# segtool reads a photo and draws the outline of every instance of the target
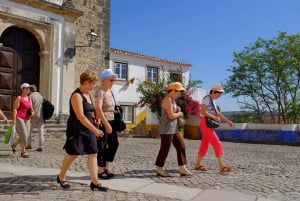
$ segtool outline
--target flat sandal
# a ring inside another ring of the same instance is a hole
[[[30,158],[30,155],[26,152],[21,152],[21,157],[26,158]]]
[[[15,155],[16,153],[16,147],[17,146],[13,145],[11,147],[12,149],[12,151]]]
[[[198,165],[200,166],[195,166],[194,169],[198,171],[208,171],[208,168],[207,167],[203,165]]]
[[[156,170],[157,176],[162,177],[170,177],[171,175],[164,171],[159,172],[157,171]]]
[[[227,173],[231,172],[233,169],[231,167],[227,166],[223,166],[222,170],[221,168],[220,170],[220,174]]]

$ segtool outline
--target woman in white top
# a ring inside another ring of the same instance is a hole
[[[224,173],[232,171],[232,168],[224,164],[222,160],[222,156],[224,155],[224,150],[222,144],[213,128],[208,128],[205,118],[208,117],[218,122],[224,121],[231,127],[233,126],[233,122],[226,118],[217,108],[214,103],[214,100],[219,99],[224,91],[223,87],[219,83],[212,86],[209,95],[205,96],[201,104],[201,114],[200,127],[202,135],[201,144],[198,152],[198,156],[197,161],[195,165],[195,170],[203,171],[207,171],[209,169],[201,163],[206,154],[208,150],[210,143],[214,149],[215,155],[217,159],[220,173]]]

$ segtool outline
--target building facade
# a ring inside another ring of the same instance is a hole
[[[1,0],[0,6],[0,108],[10,117],[14,99],[19,95],[21,83],[26,82],[36,85],[41,93],[55,105],[55,116],[58,117],[62,114],[68,114],[69,110],[69,98],[71,93],[79,84],[79,76],[81,72],[87,69],[95,70],[100,73],[104,69],[109,67],[110,4],[110,0]],[[91,45],[87,39],[87,35],[91,30],[98,35],[96,39]]]
[[[143,121],[145,120],[147,129],[149,131],[153,130],[153,128],[157,130],[159,121],[156,114],[154,114],[146,107],[135,107],[135,103],[139,102],[141,94],[137,90],[139,85],[145,82],[149,82],[154,83],[158,82],[161,76],[174,80],[178,80],[182,82],[184,86],[188,86],[192,64],[174,61],[169,60],[127,51],[111,48],[110,51],[110,67],[117,75],[117,81],[113,87],[113,91],[117,101],[117,103],[121,105],[123,109],[123,115],[124,119],[127,124],[127,129],[130,130],[134,128]],[[205,89],[195,89],[194,91],[193,98],[200,101],[205,94]],[[197,130],[199,121],[198,120],[194,120],[196,123]]]

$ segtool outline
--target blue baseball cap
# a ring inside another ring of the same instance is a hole
[[[106,69],[101,73],[100,77],[101,81],[107,78],[112,76],[116,76],[116,74],[114,74],[114,72],[110,69]]]

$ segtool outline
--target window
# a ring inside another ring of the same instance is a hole
[[[158,81],[158,68],[156,67],[152,67],[148,66],[147,69],[147,76],[148,82],[157,83]]]
[[[121,106],[123,110],[123,118],[124,122],[128,123],[132,123],[133,121],[133,106],[129,105],[121,105]]]
[[[173,82],[182,82],[182,74],[180,73],[174,72],[170,72],[170,81]]]
[[[128,65],[127,63],[115,62],[114,67],[114,71],[116,75],[117,73],[117,79],[120,80],[125,80],[126,82],[127,78]]]

